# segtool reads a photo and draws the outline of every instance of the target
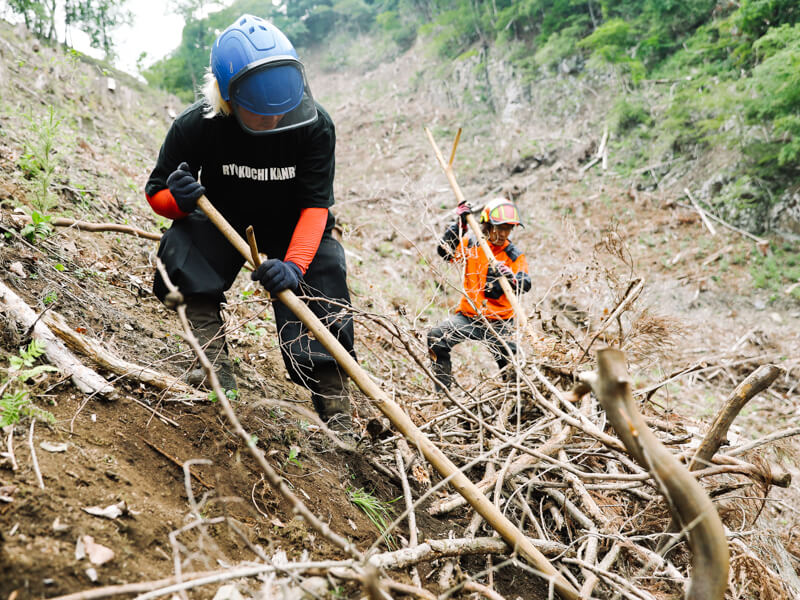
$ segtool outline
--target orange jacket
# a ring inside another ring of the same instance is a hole
[[[452,226],[445,235],[440,245],[439,253],[448,260],[465,263],[463,287],[466,293],[461,298],[456,311],[473,318],[478,315],[478,311],[490,320],[507,320],[514,317],[513,309],[509,301],[500,289],[495,277],[489,273],[489,262],[474,236],[465,234],[453,249]],[[531,286],[526,257],[508,240],[501,246],[489,245],[497,261],[510,267],[516,276],[509,282],[519,292],[527,292]],[[487,278],[491,296],[487,297]]]

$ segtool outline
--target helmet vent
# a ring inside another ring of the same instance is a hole
[[[249,29],[249,33],[251,34],[254,33],[255,29],[255,27],[251,26]]]

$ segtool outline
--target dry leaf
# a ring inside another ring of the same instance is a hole
[[[430,478],[428,473],[426,469],[419,464],[415,464],[412,468],[411,475],[419,484],[424,485],[430,485]]]

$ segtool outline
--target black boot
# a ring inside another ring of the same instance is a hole
[[[315,372],[313,376],[315,380],[309,383],[313,405],[320,418],[334,431],[352,434],[352,426],[350,410],[350,399],[347,387],[348,378],[340,374],[338,370],[334,368]]]
[[[224,327],[220,313],[219,303],[209,298],[203,297],[191,297],[186,299],[186,314],[193,333],[203,348],[210,362],[214,365],[217,377],[222,388],[226,390],[239,389],[233,371],[233,366],[228,356]],[[198,387],[203,385],[207,386],[205,370],[196,362],[186,376],[186,382],[193,386]]]
[[[435,391],[438,393],[443,393],[451,388],[453,382],[452,373],[452,362],[448,359],[441,359],[437,360],[433,360],[431,364],[433,373],[436,379],[435,386]]]

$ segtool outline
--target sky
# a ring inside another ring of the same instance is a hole
[[[127,3],[127,8],[133,12],[134,18],[132,26],[123,26],[114,31],[113,37],[118,58],[115,65],[120,69],[135,75],[137,73],[136,62],[143,51],[148,55],[143,61],[143,65],[147,66],[164,57],[179,46],[184,22],[182,17],[174,13],[168,13],[167,3],[163,0],[134,0]],[[88,53],[88,41],[84,40],[85,48],[78,48],[75,38],[76,49],[83,51]]]

